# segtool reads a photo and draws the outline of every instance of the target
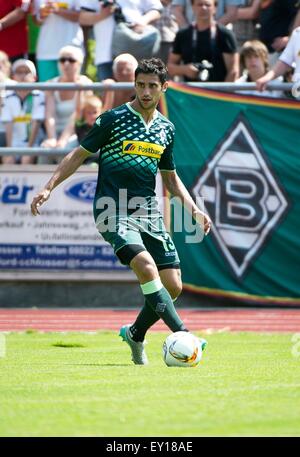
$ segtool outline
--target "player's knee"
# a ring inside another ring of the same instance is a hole
[[[144,261],[140,266],[140,272],[143,277],[144,280],[146,281],[150,281],[158,277],[158,273],[157,268],[155,264],[149,261]]]
[[[143,283],[150,281],[158,277],[158,273],[157,268],[154,262],[150,258],[146,258],[143,256],[136,256],[136,258],[132,261],[131,265],[130,265],[136,274],[140,282]]]
[[[168,288],[170,294],[172,299],[174,300],[178,298],[182,291],[182,284],[180,280],[178,280]]]

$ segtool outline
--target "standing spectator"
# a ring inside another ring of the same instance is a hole
[[[113,73],[114,79],[110,79],[104,80],[104,84],[112,84],[116,82],[127,82],[134,83],[135,74],[135,70],[138,64],[137,60],[132,55],[128,54],[121,54],[115,58],[113,62]],[[104,99],[104,111],[108,110],[121,105],[132,100],[135,95],[134,87],[132,90],[109,90],[105,92]]]
[[[268,72],[269,68],[268,55],[268,51],[266,47],[263,43],[258,40],[252,40],[244,43],[241,49],[240,54],[240,65],[243,72],[242,76],[235,83],[251,82],[255,82],[262,77]],[[282,97],[284,96],[282,91],[266,91],[262,92],[254,91],[242,91],[243,94],[248,93],[252,95],[260,95],[272,97]],[[282,78],[278,81],[282,83]]]
[[[300,81],[300,27],[297,27],[293,32],[284,51],[280,56],[274,67],[264,76],[257,80],[257,88],[261,91],[265,90],[267,83],[279,76],[283,75],[290,70],[295,66],[293,81]]]
[[[36,51],[37,43],[39,32],[40,27],[37,23],[35,19],[33,18],[32,11],[27,15],[28,37],[28,46],[29,58],[36,66]]]
[[[20,58],[27,57],[28,49],[27,32],[26,15],[29,9],[30,4],[30,0],[0,0],[0,50],[4,51],[9,57],[12,62]]]
[[[113,4],[109,5],[107,1],[106,4],[102,3],[97,0],[81,0],[81,10],[79,18],[81,26],[93,26],[94,35],[96,47],[95,50],[95,64],[97,68],[97,77],[99,81],[109,78],[112,78],[112,55],[111,51],[112,41],[112,36],[115,22],[114,19],[114,13],[115,7]]]
[[[216,14],[216,19],[218,23],[223,25],[232,24],[238,19],[238,7],[242,6],[243,5],[245,0],[218,0],[218,2]]]
[[[40,81],[45,81],[59,75],[58,60],[59,52],[62,47],[68,45],[76,46],[82,48],[83,46],[83,33],[79,23],[80,0],[66,0],[63,2],[57,2],[53,0],[34,0],[34,15],[38,24],[41,26],[38,38],[37,45],[36,54],[38,73]]]
[[[298,10],[298,12],[295,19],[293,26],[293,30],[294,29],[300,26],[300,1],[299,1],[296,6],[297,6]]]
[[[296,0],[271,0],[262,2],[261,3],[259,15],[260,30],[259,37],[262,42],[264,42],[268,49],[269,53],[269,60],[271,66],[274,64],[285,47],[289,39],[289,35],[292,29],[297,11]]]
[[[171,0],[161,0],[163,6],[163,10],[161,14],[161,18],[154,24],[156,28],[160,31],[161,39],[160,47],[159,51],[156,56],[162,60],[166,64],[168,60],[169,53],[172,47],[176,34],[178,30],[178,25],[175,16],[172,12],[171,4]]]
[[[235,81],[239,73],[239,65],[236,41],[232,32],[220,24],[216,24],[214,19],[215,9],[215,4],[214,0],[192,0],[193,7],[196,20],[196,24],[178,32],[175,39],[172,52],[169,57],[168,66],[170,75],[183,77],[187,81]]]
[[[238,7],[238,15],[237,19],[233,24],[233,31],[235,34],[237,41],[238,47],[241,48],[243,44],[247,41],[251,40],[258,39],[258,14],[260,6],[261,0],[245,0],[243,6]]]
[[[115,25],[115,20],[114,16],[116,8],[112,1],[103,2],[102,4],[97,0],[81,0],[81,5],[80,22],[83,26],[94,25],[94,34],[96,43],[95,58],[95,64],[97,67],[97,72],[98,80],[101,81],[108,78],[112,78],[112,63],[113,59],[112,52],[112,47],[113,33]],[[118,0],[117,5],[121,8],[123,17],[127,23],[131,24],[132,30],[138,33],[142,33],[145,27],[149,24],[159,19],[162,6],[160,0]]]
[[[194,12],[192,6],[191,0],[172,0],[172,4],[171,7],[178,25],[180,29],[186,28],[187,27],[192,24],[195,19]]]
[[[45,122],[47,138],[42,145],[45,147],[56,147],[63,148],[74,139],[74,133],[76,113],[78,92],[70,90],[62,91],[47,91],[46,96],[46,118]],[[60,50],[59,57],[59,64],[61,75],[52,79],[52,82],[89,84],[93,82],[85,76],[80,74],[80,71],[83,60],[83,53],[80,48],[72,46],[65,46]],[[47,158],[40,157],[39,163],[47,163],[52,162]],[[91,94],[89,90],[87,94]]]
[[[1,119],[5,125],[6,135],[6,147],[30,147],[36,144],[41,123],[45,118],[45,99],[43,91],[33,90],[15,90],[7,92],[2,108]],[[19,59],[12,64],[12,73],[14,80],[18,83],[29,83],[36,81],[36,69],[33,63],[29,60],[23,59]],[[35,158],[31,156],[24,156],[20,157],[12,156],[4,156],[2,159],[3,164],[10,164],[18,162],[25,164],[34,163]]]

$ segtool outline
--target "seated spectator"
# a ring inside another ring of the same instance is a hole
[[[68,144],[72,146],[72,140],[74,140],[74,134],[76,111],[76,105],[78,93],[72,90],[65,90],[57,91],[46,91],[46,118],[45,123],[47,138],[41,145],[48,148],[54,147],[64,148]],[[48,82],[63,83],[70,83],[91,84],[92,82],[87,76],[79,74],[83,60],[83,53],[79,48],[71,46],[64,46],[59,53],[59,64],[61,75],[52,79]],[[38,163],[51,163],[50,158],[40,157]],[[84,91],[88,94],[92,94],[92,91]]]
[[[296,82],[300,81],[300,26],[293,31],[293,32],[284,51],[280,56],[274,67],[266,74],[257,80],[256,82],[258,90],[264,91],[268,83],[276,78],[285,74],[295,67],[293,76],[292,80]]]
[[[258,14],[260,6],[261,0],[245,0],[243,6],[238,7],[237,20],[233,24],[233,31],[236,37],[239,50],[245,42],[251,40],[258,39]]]
[[[192,24],[195,19],[193,10],[191,0],[172,0],[172,4],[171,7],[175,17],[177,23],[179,27],[179,29],[183,29],[187,27]]]
[[[36,90],[8,90],[5,97],[2,108],[1,119],[5,125],[6,137],[6,147],[30,147],[38,145],[39,141],[38,137],[41,123],[45,118],[45,98],[43,92]],[[28,83],[36,81],[36,69],[34,65],[30,60],[20,59],[13,63],[12,68],[12,75],[14,80],[19,83]],[[10,156],[2,156],[2,164],[9,164],[18,163],[27,164],[34,163],[35,158],[31,156],[23,156],[22,157]]]
[[[138,64],[137,60],[133,56],[129,54],[121,54],[113,60],[113,73],[114,79],[107,79],[103,82],[106,84],[112,84],[116,82],[127,82],[134,83],[134,76],[135,70]],[[130,101],[135,97],[135,93],[134,88],[131,90],[109,90],[105,92],[104,99],[104,106],[103,111],[113,108]]]
[[[117,6],[121,8],[124,20],[129,24],[133,31],[138,33],[142,33],[146,26],[160,18],[160,13],[162,6],[160,0],[118,0],[116,5],[112,0],[102,3],[97,0],[81,0],[80,24],[84,26],[93,25],[96,44],[95,55],[95,64],[97,68],[97,75],[99,82],[112,77],[112,63],[113,59],[112,50],[113,35],[116,22],[114,17]]]
[[[0,50],[4,51],[9,57],[12,63],[16,59],[27,57],[28,49],[26,15],[29,9],[30,4],[30,0],[2,0],[0,3]]]
[[[168,64],[169,73],[173,77],[183,77],[185,81],[235,81],[239,73],[239,62],[235,37],[232,32],[222,25],[216,23],[214,19],[215,11],[215,0],[192,0],[193,9],[196,19],[196,24],[189,27],[178,32],[174,41],[173,50],[170,54]]]
[[[102,112],[102,107],[103,107],[101,99],[97,96],[93,95],[84,98],[84,100],[80,109],[80,113],[77,114],[77,118],[75,124],[75,132],[77,136],[77,140],[79,144],[88,133],[93,126],[96,120]],[[98,158],[92,157],[87,159],[84,163],[94,163]]]
[[[161,40],[159,52],[154,57],[160,58],[166,65],[167,63],[169,54],[173,44],[176,34],[178,30],[178,25],[175,17],[172,11],[171,4],[171,0],[161,0],[162,6],[163,4],[163,9],[161,14],[161,18],[154,24],[159,31],[161,36]]]
[[[36,21],[40,27],[37,43],[36,56],[39,80],[43,82],[59,75],[58,58],[60,49],[67,45],[71,45],[83,48],[83,32],[79,24],[79,0],[66,0],[63,2],[59,2],[52,0],[34,0],[34,8],[33,13]]]
[[[11,66],[8,56],[5,52],[1,51],[0,52],[0,83],[8,84],[16,84],[16,81],[15,81],[10,78]],[[5,147],[6,145],[6,139],[5,126],[1,120],[1,115],[2,105],[7,92],[6,90],[1,90],[0,93],[0,147]]]
[[[236,81],[237,83],[250,82],[256,82],[260,78],[267,73],[269,68],[268,55],[268,49],[263,43],[258,40],[253,40],[251,41],[247,41],[243,46],[240,52],[240,60],[241,68],[243,72],[242,76]],[[262,92],[254,91],[242,91],[243,94],[248,93],[254,95],[262,95],[272,97],[283,97],[283,91],[266,91]],[[282,82],[282,79],[279,81]]]

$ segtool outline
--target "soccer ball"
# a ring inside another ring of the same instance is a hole
[[[191,333],[183,331],[180,331],[173,333],[167,337],[163,344],[163,358],[167,366],[174,367],[194,367],[198,365],[202,357],[202,353],[207,343],[204,339],[200,339]]]

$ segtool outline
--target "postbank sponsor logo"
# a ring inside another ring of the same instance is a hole
[[[161,156],[165,148],[164,146],[153,143],[137,141],[123,141],[123,146],[122,150],[123,154],[133,154],[145,156],[159,159]]]

